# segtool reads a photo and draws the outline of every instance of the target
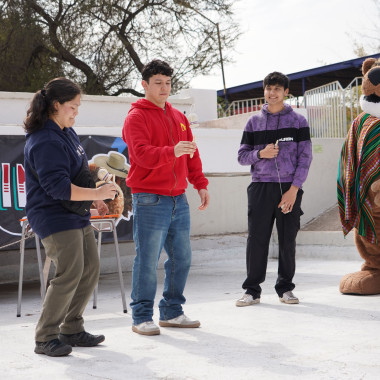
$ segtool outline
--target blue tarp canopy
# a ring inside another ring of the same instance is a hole
[[[290,80],[290,93],[296,97],[303,96],[304,92],[311,89],[336,81],[339,81],[342,87],[346,87],[355,77],[362,77],[361,67],[364,60],[368,58],[380,58],[380,53],[372,55],[358,58],[338,63],[323,66],[308,70],[298,72],[290,74],[286,74]],[[227,88],[227,94],[228,102],[231,102],[235,100],[240,100],[263,97],[263,93],[262,80],[242,85]],[[223,89],[217,91],[217,95],[225,98]]]

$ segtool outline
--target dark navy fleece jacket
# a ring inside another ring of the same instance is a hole
[[[57,232],[72,229],[82,228],[89,225],[90,214],[83,216],[70,212],[61,205],[61,200],[71,200],[71,183],[81,168],[82,160],[87,158],[76,133],[71,127],[62,129],[50,119],[45,123],[43,128],[26,136],[26,142],[24,150],[24,167],[25,171],[27,200],[26,205],[26,212],[30,225],[41,239]],[[34,175],[31,167],[38,174],[38,180]]]

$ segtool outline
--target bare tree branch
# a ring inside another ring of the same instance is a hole
[[[220,25],[220,38],[223,51],[223,59],[226,63],[231,61],[229,53],[233,48],[239,33],[238,26],[233,20],[232,5],[234,0],[53,0],[5,0],[12,4],[13,11],[22,13],[26,8],[31,10],[30,21],[42,29],[43,37],[40,44],[47,48],[38,50],[38,54],[44,54],[60,62],[65,75],[80,83],[88,94],[107,94],[118,95],[126,93],[142,96],[140,88],[141,74],[144,64],[155,58],[163,59],[173,66],[175,74],[172,81],[174,91],[188,84],[194,76],[207,74],[220,65],[216,25]],[[0,8],[4,1],[0,0]]]

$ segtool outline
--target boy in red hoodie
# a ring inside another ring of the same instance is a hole
[[[158,324],[162,327],[182,327],[194,328],[200,326],[200,322],[189,318],[183,313],[182,306],[185,302],[183,293],[191,263],[190,222],[189,206],[185,194],[188,180],[198,192],[201,200],[200,210],[206,209],[210,201],[207,189],[208,181],[203,174],[201,161],[187,118],[179,111],[173,108],[167,100],[171,90],[171,78],[173,70],[167,63],[159,60],[153,60],[145,66],[142,72],[142,85],[145,91],[145,99],[140,99],[133,104],[126,118],[123,129],[123,139],[127,143],[131,167],[126,182],[132,191],[133,211],[133,234],[136,247],[136,255],[133,266],[131,303],[133,322],[132,331],[144,335],[160,335],[160,329],[153,321],[153,308],[157,285],[157,264],[162,248],[166,250],[168,258],[165,264],[165,278],[163,296],[159,304],[160,315]]]

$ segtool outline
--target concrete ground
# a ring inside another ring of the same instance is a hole
[[[380,296],[349,296],[340,294],[338,287],[340,279],[344,274],[359,270],[361,262],[357,255],[350,259],[345,258],[346,247],[333,246],[325,248],[329,250],[329,256],[309,258],[303,254],[297,258],[296,288],[294,293],[302,300],[298,306],[281,304],[273,289],[276,279],[277,263],[274,258],[269,261],[266,281],[263,285],[262,304],[237,309],[235,302],[242,294],[241,284],[245,277],[245,235],[193,238],[193,263],[186,289],[187,302],[184,308],[186,314],[201,321],[201,327],[197,329],[161,328],[161,335],[149,337],[136,334],[131,331],[131,315],[123,313],[117,274],[100,277],[98,308],[94,310],[90,303],[85,313],[86,328],[89,332],[105,334],[105,343],[95,348],[75,348],[69,357],[55,358],[34,354],[34,330],[41,308],[38,284],[29,282],[24,288],[21,318],[16,317],[17,285],[0,285],[0,334],[1,338],[0,353],[1,378],[6,380],[27,379],[81,379],[171,379],[175,380],[232,379],[380,379]],[[132,274],[128,271],[124,274],[128,305]],[[158,294],[162,293],[163,272],[160,268]],[[313,252],[314,246],[310,245],[302,251]],[[158,321],[156,309],[154,319]]]

